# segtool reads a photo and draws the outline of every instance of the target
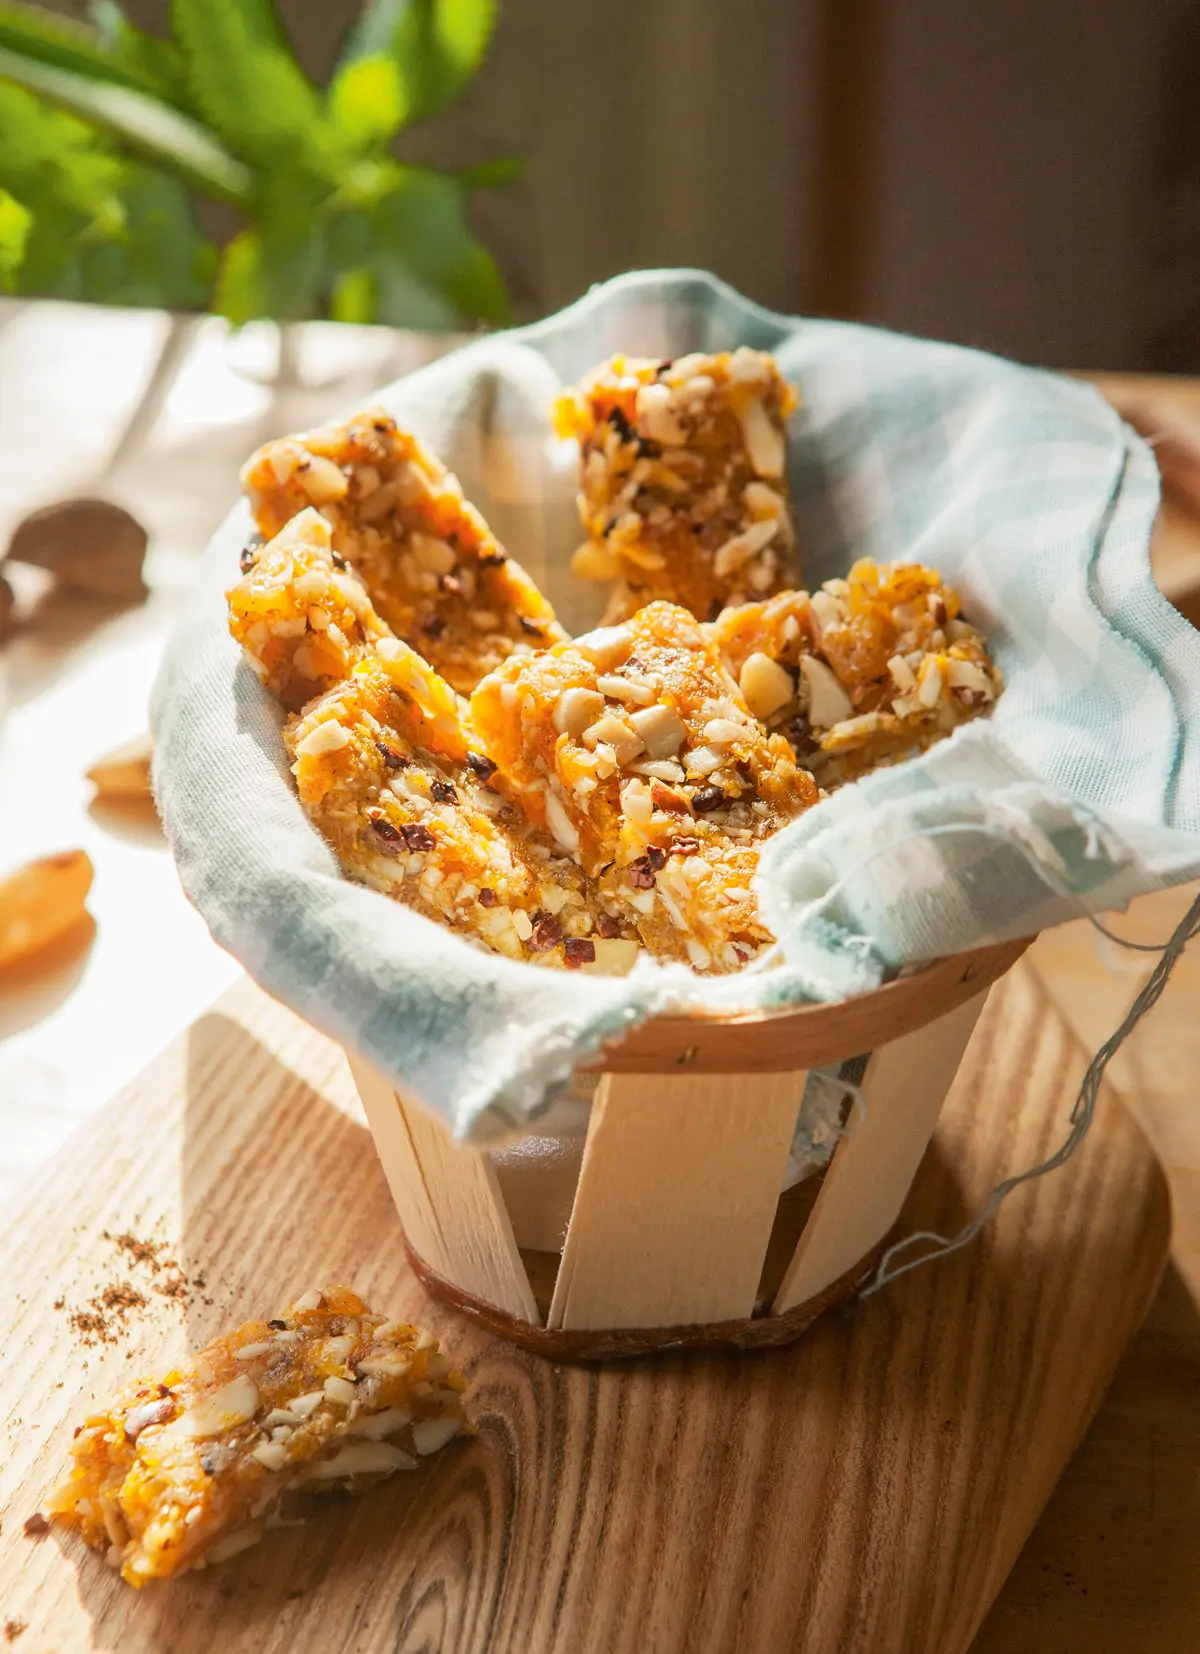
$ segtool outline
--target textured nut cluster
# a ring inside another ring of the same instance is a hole
[[[831,580],[814,593],[787,592],[765,602],[726,609],[711,628],[711,635],[756,717],[768,728],[786,735],[798,757],[827,789],[922,750],[993,705],[1004,684],[981,633],[962,618],[957,594],[934,570],[910,563],[882,567],[863,559],[842,579]]]
[[[294,713],[283,732],[302,804],[349,875],[512,960],[598,972],[629,971],[642,951],[710,973],[737,970],[772,940],[759,918],[753,886],[761,843],[834,786],[921,749],[992,705],[1003,684],[979,633],[960,617],[957,595],[929,568],[863,562],[811,594],[790,587],[794,537],[785,479],[784,423],[797,402],[768,355],[746,349],[661,363],[612,358],[557,404],[559,429],[580,439],[586,545],[574,560],[581,571],[613,582],[614,622],[572,641],[435,459],[379,412],[323,433],[268,445],[245,472],[260,527],[277,538],[246,548],[241,582],[230,591],[230,625],[266,686]],[[469,710],[454,691],[472,688]]]
[[[796,763],[786,741],[761,729],[703,629],[680,607],[656,601],[625,622],[533,655],[514,657],[480,683],[470,702],[474,725],[529,818],[541,823],[657,956],[685,960],[699,970],[736,970],[768,940],[750,889],[762,840],[817,799],[816,784]]]
[[[381,620],[398,637],[410,643],[459,693],[468,693],[481,676],[517,649],[563,639],[552,609],[524,570],[505,552],[476,508],[464,499],[458,481],[412,434],[402,431],[383,409],[372,409],[343,424],[268,443],[245,466],[241,477],[261,534],[272,538],[301,511],[313,507],[330,522],[333,551],[352,565]]]
[[[625,618],[656,598],[678,603],[706,621],[725,606],[768,595],[796,583],[794,526],[787,486],[785,422],[799,402],[767,353],[744,348],[712,355],[694,354],[667,361],[612,357],[557,402],[555,422],[561,435],[579,440],[581,460],[580,514],[587,536],[571,566],[580,577],[614,584],[607,618]]]
[[[275,1524],[284,1498],[305,1489],[367,1486],[399,1470],[410,1470],[467,1427],[462,1398],[466,1384],[426,1331],[372,1312],[355,1293],[339,1288],[305,1293],[275,1318],[250,1322],[216,1340],[161,1380],[133,1383],[84,1420],[72,1441],[70,1473],[46,1503],[50,1518],[77,1529],[134,1586],[223,1560],[251,1546]]]

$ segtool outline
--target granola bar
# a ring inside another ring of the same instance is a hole
[[[587,890],[578,868],[508,800],[493,763],[480,749],[451,687],[413,650],[386,630],[352,573],[337,570],[328,547],[329,524],[307,509],[261,550],[229,597],[231,628],[269,689],[289,707],[301,707],[283,731],[302,805],[350,876],[513,958],[609,973],[627,971],[636,960],[637,938],[596,892]],[[353,606],[357,632],[344,617],[337,631],[343,647],[329,650],[331,588]]]
[[[362,586],[343,560],[332,552],[332,527],[315,509],[305,508],[262,548],[248,547],[243,555],[243,579],[228,592],[230,630],[267,688],[285,706],[293,711],[347,675],[355,663],[388,633]]]
[[[230,1557],[259,1540],[286,1496],[304,1489],[362,1488],[401,1469],[409,1469],[468,1427],[461,1396],[467,1385],[428,1333],[371,1312],[357,1294],[339,1289],[308,1292],[271,1320],[253,1320],[214,1341],[159,1381],[132,1383],[85,1420],[74,1437],[70,1472],[46,1503],[50,1518],[77,1529],[135,1587]]]
[[[545,598],[522,568],[506,554],[475,507],[465,500],[456,477],[380,408],[335,426],[268,443],[243,467],[242,480],[261,533],[270,538],[305,507],[314,506],[331,523],[334,550],[354,567],[380,616],[396,635],[411,643],[458,692],[468,694],[481,677],[518,648],[558,641],[565,636]]]
[[[462,746],[459,752],[437,751],[422,743],[410,700],[395,693],[394,663],[369,659],[289,723],[284,733],[302,805],[349,875],[509,957],[545,964],[623,973],[634,964],[638,944],[614,905],[587,888],[578,867],[499,790],[495,765],[485,753]],[[392,650],[409,654],[404,644],[392,639]]]
[[[605,619],[622,619],[656,598],[680,604],[701,620],[710,620],[725,606],[764,597],[796,583],[794,524],[787,485],[785,423],[799,401],[767,353],[744,348],[712,355],[692,354],[669,362],[614,356],[559,399],[554,412],[558,433],[580,443],[582,490],[578,501],[587,539],[571,563],[580,577],[616,582]]]
[[[660,602],[648,606],[623,625],[603,629],[538,654],[513,658],[480,683],[470,703],[475,728],[530,819],[544,825],[601,892],[627,916],[648,948],[659,957],[686,959],[698,970],[734,970],[771,938],[759,921],[751,888],[760,844],[770,834],[817,800],[817,787],[781,735],[767,735],[755,722],[713,645],[686,609]]]
[[[925,749],[968,720],[990,710],[1004,684],[980,632],[961,617],[958,595],[933,569],[907,563],[880,567],[865,559],[854,565],[847,578],[828,581],[815,593],[785,592],[767,601],[728,609],[707,629],[754,714],[768,731],[784,733],[796,754],[826,789]]]

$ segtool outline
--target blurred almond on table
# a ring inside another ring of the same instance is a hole
[[[15,624],[14,617],[15,598],[11,587],[4,578],[0,575],[0,643],[4,640],[14,628]]]
[[[83,914],[94,872],[89,856],[82,850],[69,850],[31,862],[0,880],[0,967],[7,966],[43,948],[76,924]]]
[[[48,570],[62,585],[97,596],[124,602],[139,602],[148,594],[141,571],[148,540],[146,531],[128,511],[108,501],[77,498],[49,506],[30,514],[17,526],[7,552],[8,559]]]
[[[96,786],[96,799],[103,801],[152,800],[150,770],[152,755],[152,740],[149,733],[144,733],[115,747],[98,759],[86,772],[87,778]]]

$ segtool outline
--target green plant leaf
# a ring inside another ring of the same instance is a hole
[[[120,66],[134,76],[140,84],[186,112],[191,112],[185,64],[179,50],[173,43],[141,29],[130,23],[115,0],[90,0],[89,13],[94,23],[100,43],[116,60]]]
[[[163,102],[126,87],[94,81],[73,72],[29,59],[0,47],[0,75],[122,139],[132,149],[195,186],[221,198],[240,204],[248,198],[252,179],[247,169],[204,129]]]
[[[488,189],[504,187],[523,180],[526,170],[525,158],[514,156],[501,156],[479,162],[458,170],[452,175],[464,189]]]
[[[348,323],[366,324],[374,321],[376,312],[376,282],[371,270],[361,268],[343,270],[334,282],[330,298],[330,315],[333,320]]]
[[[390,56],[378,55],[356,59],[343,65],[337,72],[329,88],[328,101],[329,113],[337,129],[354,148],[364,150],[383,147],[399,129],[404,119],[404,93],[398,68]]]
[[[83,24],[32,6],[13,3],[0,4],[0,48],[36,62],[72,72],[85,78],[151,92],[156,90],[155,84],[121,61],[120,57]]]
[[[387,52],[398,68],[403,92],[403,125],[427,116],[455,100],[476,73],[485,56],[496,20],[496,0],[369,0],[350,38],[342,62]]]
[[[236,235],[224,248],[219,261],[213,298],[214,309],[237,327],[264,315],[261,243],[253,230],[245,230]]]
[[[316,316],[325,268],[326,247],[323,224],[313,212],[295,213],[290,209],[273,219],[269,213],[253,228],[241,232],[225,247],[219,263],[214,298],[215,308],[237,326],[256,319],[301,320]]]
[[[376,269],[381,285],[381,318],[399,325],[419,325],[396,316],[393,307],[410,281],[450,306],[452,319],[437,325],[452,325],[453,320],[483,321],[502,325],[509,320],[510,310],[505,282],[491,257],[473,235],[466,222],[464,195],[454,179],[425,168],[405,168],[398,188],[378,204],[370,216],[378,258]]]
[[[18,273],[24,258],[33,222],[33,215],[12,195],[0,187],[0,289],[11,291],[15,287]]]
[[[278,34],[272,9],[258,0],[173,0],[171,15],[175,32],[185,53],[190,93],[203,119],[230,149],[260,169],[288,168],[277,187],[287,188],[289,175],[300,169],[329,174],[339,158],[331,142],[321,101]]]
[[[122,214],[116,199],[122,176],[121,163],[105,148],[105,141],[83,123],[42,102],[25,89],[0,81],[0,180],[38,219],[46,209],[59,208],[66,217],[76,219],[71,235],[79,235],[81,226],[118,222]]]
[[[121,196],[125,219],[122,232],[99,248],[92,262],[96,273],[84,272],[85,293],[89,299],[176,309],[201,309],[208,303],[216,251],[200,236],[193,217],[188,192],[175,180],[143,166],[130,166]],[[101,293],[99,272],[102,260],[107,286]]]
[[[322,313],[321,299],[327,276],[325,222],[318,212],[308,209],[303,201],[287,197],[266,204],[258,223],[262,249],[262,271],[263,315],[280,320],[303,320],[315,317]]]

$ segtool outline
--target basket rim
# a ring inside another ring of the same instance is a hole
[[[609,1073],[692,1072],[783,1072],[818,1067],[845,1060],[921,1028],[990,987],[1017,961],[1035,938],[1023,937],[947,956],[869,992],[840,1001],[732,1013],[701,1007],[692,1012],[659,1014],[614,1038],[594,1061],[580,1065],[581,1071]]]

